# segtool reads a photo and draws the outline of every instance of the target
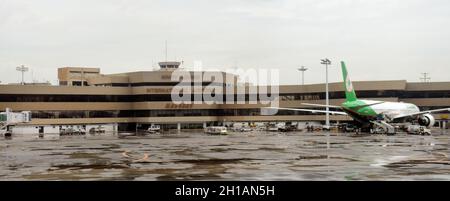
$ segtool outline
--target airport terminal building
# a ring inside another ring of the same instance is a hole
[[[160,62],[160,70],[102,75],[99,68],[88,68],[66,67],[58,69],[59,86],[45,85],[0,85],[0,110],[5,111],[7,107],[15,111],[31,111],[32,121],[24,126],[44,132],[54,132],[63,126],[78,125],[86,126],[95,125],[109,125],[110,130],[133,130],[137,127],[144,128],[152,124],[158,124],[164,127],[177,129],[192,128],[202,128],[209,125],[215,125],[227,122],[307,122],[311,121],[320,122],[325,122],[325,115],[298,111],[280,111],[275,115],[262,115],[261,108],[268,105],[243,103],[227,104],[174,104],[171,97],[172,88],[179,83],[171,80],[171,73],[179,67],[180,62]],[[411,83],[404,80],[393,80],[389,81],[369,81],[353,82],[358,98],[365,99],[405,102],[416,104],[422,110],[426,110],[450,107],[450,82]],[[303,105],[301,103],[325,104],[325,84],[312,84],[308,85],[279,85],[279,107],[321,109]],[[341,82],[337,83],[330,83],[329,88],[330,105],[338,105],[345,101],[344,89]],[[204,87],[212,84],[225,87],[234,87],[240,84],[236,75],[230,75],[233,79],[220,82],[212,80],[202,80],[197,86]],[[338,115],[330,115],[331,122],[340,122],[351,121],[350,117]],[[447,121],[449,115],[445,113],[433,114],[439,124]]]

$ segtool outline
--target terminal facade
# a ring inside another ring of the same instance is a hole
[[[180,83],[171,79],[171,73],[179,67],[180,62],[160,62],[160,70],[123,73],[106,75],[101,73],[99,68],[73,67],[58,68],[59,86],[39,85],[0,85],[0,110],[5,111],[8,107],[14,111],[31,111],[32,121],[24,125],[33,128],[38,128],[39,132],[48,132],[44,130],[55,130],[59,127],[71,126],[112,125],[111,130],[133,130],[137,127],[146,127],[152,124],[158,124],[166,128],[202,128],[209,125],[218,125],[228,122],[325,122],[325,115],[296,111],[280,111],[275,115],[263,115],[260,109],[269,105],[261,104],[240,103],[230,104],[174,104],[171,96],[172,88]],[[366,99],[415,103],[421,110],[426,110],[450,107],[450,82],[432,82],[422,83],[408,82],[404,80],[392,80],[388,81],[369,81],[353,82],[358,98]],[[308,85],[279,85],[279,107],[318,109],[301,103],[325,104],[325,84],[312,84]],[[339,105],[346,100],[342,83],[329,83],[330,105]],[[230,74],[218,72],[234,78],[217,83],[213,80],[202,80],[198,85],[202,87],[213,84],[225,87],[235,87],[242,84],[238,82],[238,76]],[[436,126],[442,125],[450,116],[445,113],[432,114],[438,122]],[[331,115],[329,119],[333,122],[349,122],[353,120],[347,116]],[[252,95],[246,92],[245,96]]]

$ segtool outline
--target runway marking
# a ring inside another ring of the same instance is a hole
[[[128,152],[130,151],[126,150],[122,153],[122,156],[129,158],[130,158],[132,157],[128,155]]]
[[[433,152],[436,154],[443,156],[448,159],[448,155],[446,153],[440,152]]]
[[[149,154],[145,153],[143,158],[132,161],[135,163],[146,162],[151,162],[147,159],[149,159]]]
[[[122,156],[126,157],[127,158],[133,159],[132,161],[133,163],[137,163],[150,162],[149,159],[149,154],[147,153],[146,152],[142,158],[137,158],[132,156],[127,153],[131,152],[129,150],[125,150],[122,154]]]

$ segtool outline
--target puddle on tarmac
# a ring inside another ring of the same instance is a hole
[[[114,134],[61,137],[53,136],[40,139],[33,136],[14,136],[10,139],[0,139],[0,180],[450,180],[450,162],[449,155],[450,139],[449,135],[415,136],[400,134],[394,136],[378,135],[357,136],[348,134],[333,134],[329,136],[322,133],[291,133],[285,134],[260,132],[262,133],[233,133],[227,136],[213,136],[200,133],[187,133],[128,138],[120,138]]]

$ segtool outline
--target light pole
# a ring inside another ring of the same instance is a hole
[[[429,73],[422,73],[423,77],[421,78],[420,79],[425,83],[429,82],[431,79],[431,78],[427,76]]]
[[[304,85],[304,72],[309,68],[305,68],[304,66],[301,66],[301,68],[296,69],[302,73],[302,85]]]
[[[16,67],[16,70],[21,72],[22,74],[21,85],[24,85],[25,84],[24,79],[24,72],[28,71],[29,69],[30,68],[23,66],[25,65],[21,65],[21,66]]]
[[[325,65],[326,69],[326,113],[326,128],[328,129],[330,125],[329,118],[329,106],[328,108],[329,102],[329,95],[328,78],[328,65],[331,65],[331,61],[327,58],[321,60],[321,64]]]

